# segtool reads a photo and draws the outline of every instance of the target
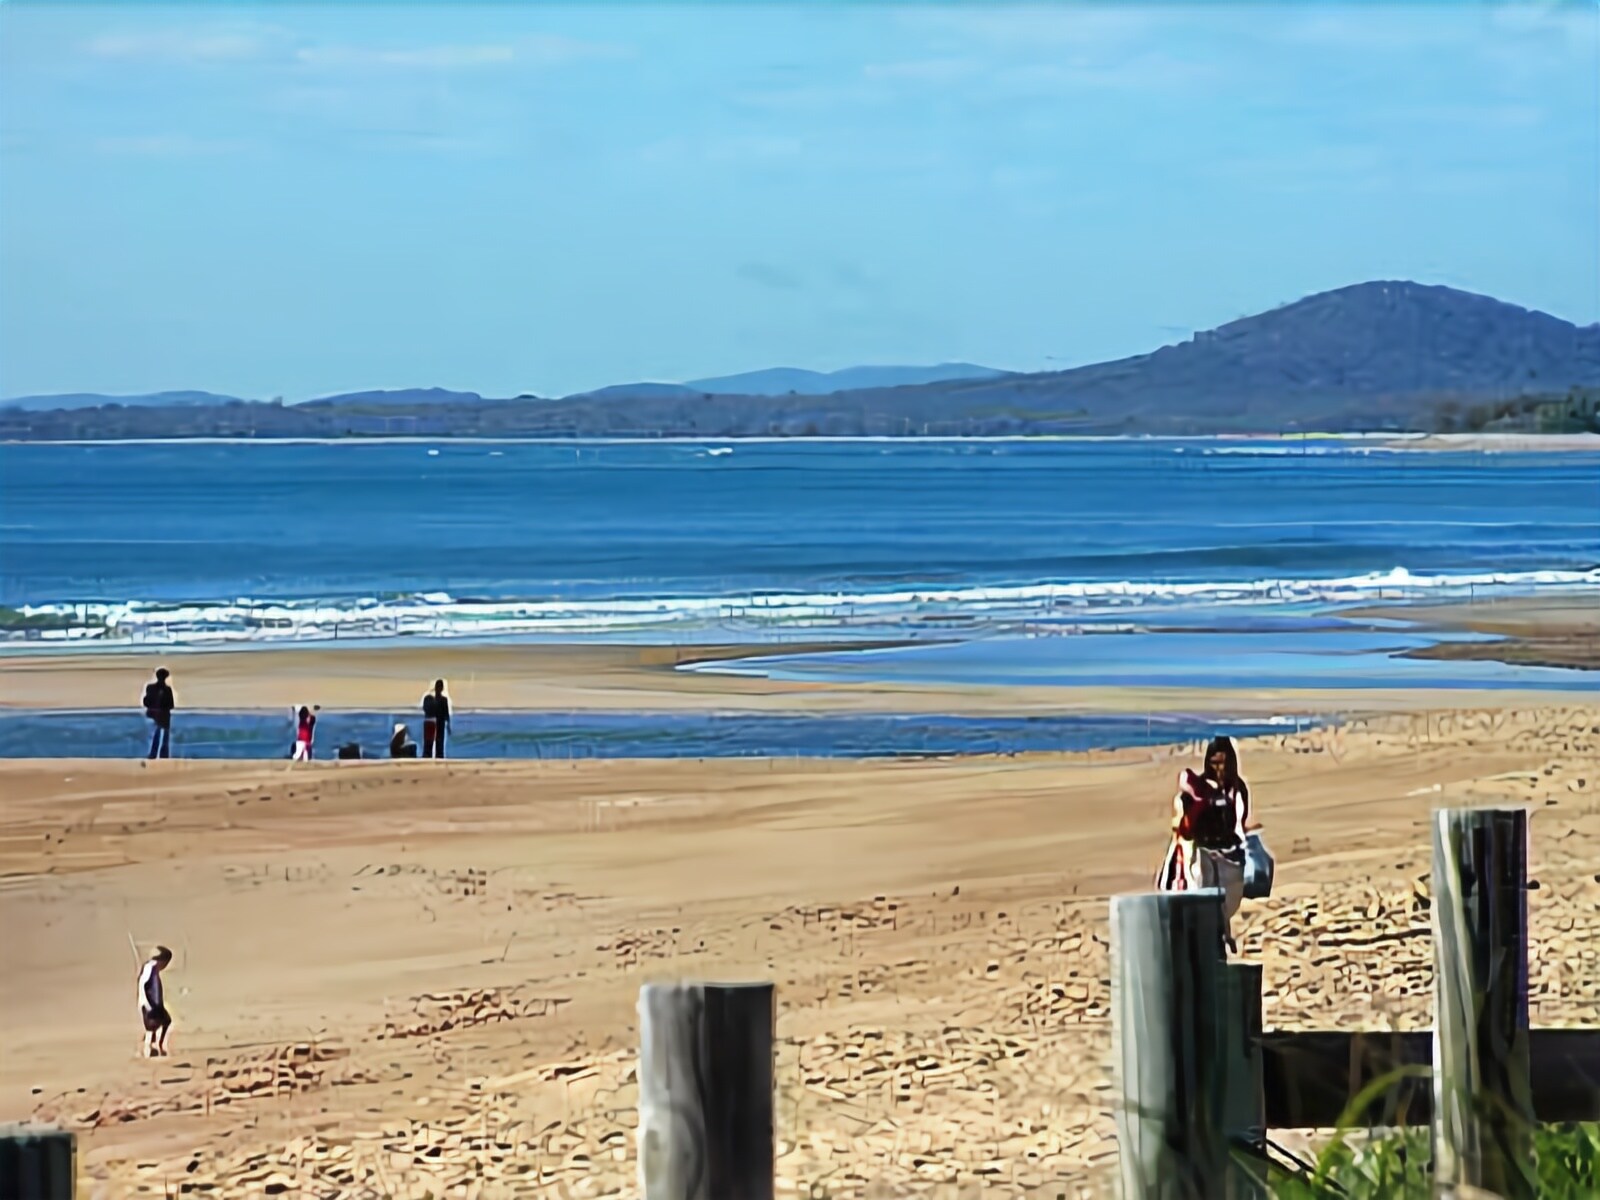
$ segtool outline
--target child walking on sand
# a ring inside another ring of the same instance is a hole
[[[164,946],[157,946],[150,959],[144,963],[139,978],[139,1002],[144,1032],[143,1053],[148,1057],[167,1056],[166,1042],[172,1018],[164,1006],[164,994],[161,973],[172,961],[172,952]]]

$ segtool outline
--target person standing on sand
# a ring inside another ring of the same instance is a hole
[[[171,1024],[171,1017],[164,1005],[164,992],[161,973],[172,961],[172,952],[164,946],[157,946],[150,959],[143,964],[138,983],[140,1012],[144,1030],[143,1052],[147,1058],[168,1055],[166,1043]]]
[[[426,694],[422,699],[423,722],[423,734],[422,757],[444,759],[446,735],[451,720],[449,699],[445,692],[445,684],[442,680],[436,680],[432,691]]]
[[[298,709],[296,739],[291,757],[293,761],[310,761],[313,755],[314,727],[317,719],[312,709],[303,706]],[[316,710],[320,712],[320,706],[315,706]]]
[[[1244,886],[1246,826],[1251,814],[1249,790],[1238,769],[1237,752],[1230,738],[1216,737],[1206,747],[1204,768],[1199,772],[1186,768],[1180,773],[1172,826],[1172,841],[1157,880],[1159,891],[1183,891],[1218,888],[1224,892],[1224,938],[1228,949],[1237,951],[1230,925],[1242,899]]]
[[[152,722],[153,730],[148,759],[170,758],[171,715],[175,707],[174,691],[167,682],[170,672],[164,667],[157,670],[153,681],[146,686],[142,701],[146,717]]]

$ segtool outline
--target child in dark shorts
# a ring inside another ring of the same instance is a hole
[[[172,952],[164,946],[158,946],[150,959],[143,964],[139,978],[139,1003],[145,1035],[143,1049],[147,1057],[167,1056],[166,1040],[172,1021],[164,1005],[164,991],[160,974],[172,961]]]

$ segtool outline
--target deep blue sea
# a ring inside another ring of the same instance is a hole
[[[934,648],[799,665],[810,672],[1004,680],[1054,664],[1085,683],[1202,677],[1226,655],[1228,681],[1251,672],[1252,647],[1275,685],[1339,686],[1399,660],[1409,687],[1425,676],[1492,686],[1537,677],[1505,668],[1392,659],[1412,642],[1366,623],[1359,644],[1337,613],[1371,601],[1600,590],[1600,453],[1423,452],[1360,442],[899,441],[573,443],[483,442],[187,443],[0,446],[0,652],[87,646],[160,647],[424,638],[774,642],[891,635],[961,640],[968,649]]]

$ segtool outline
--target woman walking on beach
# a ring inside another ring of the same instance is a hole
[[[1242,898],[1244,886],[1246,825],[1251,813],[1248,787],[1239,772],[1237,754],[1231,738],[1215,737],[1206,747],[1204,768],[1199,772],[1186,768],[1180,773],[1178,792],[1174,800],[1173,838],[1156,884],[1161,891],[1184,891],[1218,887],[1224,894],[1224,936],[1229,950],[1236,950],[1230,926]]]
[[[296,738],[291,761],[310,761],[313,756],[314,727],[317,719],[312,710],[304,706],[298,709]],[[321,706],[315,706],[319,712]]]

